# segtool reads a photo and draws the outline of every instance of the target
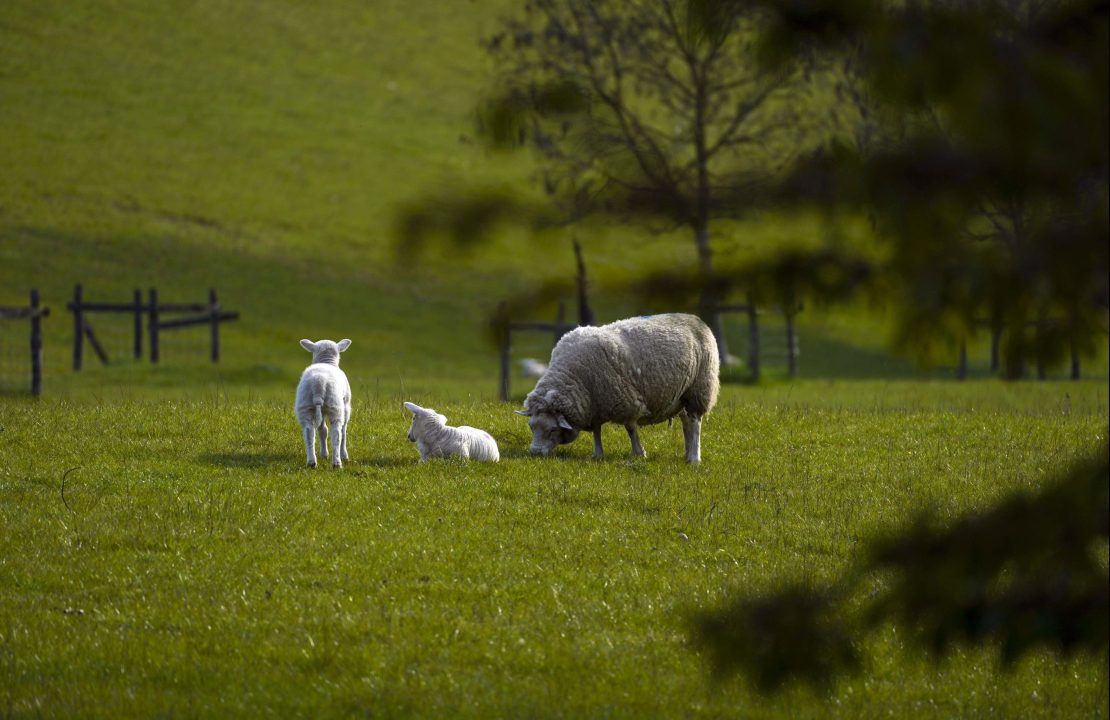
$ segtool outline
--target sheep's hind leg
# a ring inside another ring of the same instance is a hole
[[[641,443],[638,433],[638,426],[634,423],[630,423],[625,426],[631,442],[631,452],[634,457],[646,458],[646,453]]]
[[[594,459],[603,459],[602,432],[600,426],[593,431],[594,443]]]
[[[315,468],[317,463],[315,449],[315,428],[310,424],[306,424],[303,429],[304,439],[306,451],[307,466],[311,468]]]
[[[329,458],[329,433],[326,421],[322,420],[318,428],[318,433],[320,440],[321,455],[325,458]]]
[[[349,405],[346,409],[342,435],[342,441],[341,445],[342,451],[342,458],[345,462],[349,460],[348,448],[347,444],[350,413],[350,408]]]
[[[335,468],[342,468],[342,457],[341,453],[342,447],[342,439],[345,433],[345,425],[341,423],[335,423],[332,428],[333,444],[332,466]]]
[[[685,445],[685,454],[687,462],[693,464],[700,463],[700,417],[692,416],[687,413],[682,413],[682,420],[683,430]]]

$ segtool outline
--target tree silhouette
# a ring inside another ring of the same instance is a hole
[[[711,220],[744,212],[743,193],[752,176],[778,172],[805,147],[805,62],[787,62],[770,69],[756,63],[755,50],[764,15],[744,5],[688,0],[532,0],[486,43],[496,63],[498,96],[483,109],[486,130],[498,143],[527,143],[543,157],[543,187],[571,219],[597,211],[622,212],[633,218],[659,218],[689,229],[696,248],[699,274],[707,278],[714,270]],[[728,353],[708,282],[700,299],[701,311],[714,329],[723,361]]]

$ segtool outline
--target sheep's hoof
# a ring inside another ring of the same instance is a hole
[[[309,469],[314,469],[318,463],[314,462],[310,462],[306,464]]]
[[[340,469],[343,467],[341,462],[337,460],[338,461],[336,461],[332,463],[332,467],[336,469]]]

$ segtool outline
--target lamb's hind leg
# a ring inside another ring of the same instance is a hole
[[[685,446],[685,453],[686,461],[692,464],[696,464],[700,462],[700,417],[691,415],[685,412],[682,415],[682,421]]]
[[[332,427],[333,444],[332,465],[335,468],[342,468],[342,441],[346,431],[345,424],[340,421],[334,421]]]
[[[320,424],[317,430],[320,441],[320,453],[325,458],[329,458],[329,431],[325,420],[321,420]]]
[[[317,463],[315,449],[315,429],[311,423],[306,423],[303,428],[304,439],[306,451],[307,466],[311,468],[315,468]]]
[[[625,427],[631,442],[631,452],[634,457],[646,458],[646,453],[641,443],[638,433],[638,426],[634,423],[628,423]]]
[[[345,462],[349,460],[348,447],[347,443],[348,437],[349,420],[351,413],[349,404],[346,408],[343,427],[341,447],[342,451],[342,458]]]

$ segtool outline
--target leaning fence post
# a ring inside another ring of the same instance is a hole
[[[555,321],[555,327],[553,335],[553,348],[558,342],[564,333],[565,317],[565,304],[561,301],[558,305]]]
[[[142,354],[142,315],[143,311],[141,290],[135,289],[133,293],[134,315],[134,340],[133,355],[136,360],[141,360]]]
[[[992,373],[997,373],[999,369],[999,354],[1001,331],[998,327],[992,327],[991,334],[990,361],[990,369]]]
[[[219,307],[216,290],[212,287],[209,294],[210,316],[211,352],[211,363],[219,363],[220,348],[219,341]]]
[[[150,288],[149,293],[149,321],[150,349],[150,359],[153,364],[159,362],[159,333],[158,329],[159,321],[158,298],[156,288]]]
[[[760,378],[760,341],[758,321],[758,317],[753,297],[750,292],[747,296],[747,308],[749,324],[749,364],[751,371],[753,380],[758,381]]]
[[[1071,364],[1071,371],[1070,378],[1073,380],[1079,380],[1081,375],[1080,360],[1078,351],[1075,343],[1073,341],[1070,346]]]
[[[40,308],[40,298],[38,289],[30,289],[30,313],[31,326],[30,343],[32,378],[31,383],[31,389],[32,395],[37,396],[41,395],[42,387],[42,373],[43,353],[42,332]]]
[[[83,290],[82,285],[79,283],[74,286],[74,295],[71,307],[74,314],[74,336],[73,359],[73,367],[74,371],[80,371],[82,367],[82,354],[84,334],[84,327],[82,303]]]

